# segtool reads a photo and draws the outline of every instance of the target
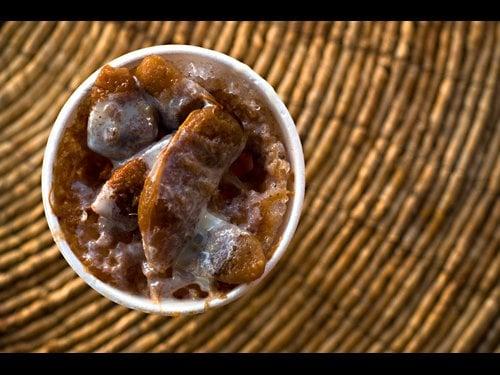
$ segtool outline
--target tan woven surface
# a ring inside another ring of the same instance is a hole
[[[500,351],[499,284],[500,242],[500,23],[382,22],[180,22],[5,22],[0,29],[0,351]],[[248,64],[271,83],[286,103],[297,124],[306,155],[307,189],[302,219],[289,250],[270,277],[248,296],[223,308],[192,317],[170,318],[144,314],[118,306],[94,292],[67,265],[53,242],[45,220],[41,201],[40,176],[44,146],[55,117],[68,96],[90,73],[109,60],[128,51],[147,46],[170,43],[193,44],[222,51]]]

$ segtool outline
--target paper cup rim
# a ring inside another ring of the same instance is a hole
[[[222,306],[242,296],[266,277],[286,251],[298,224],[303,203],[305,186],[304,161],[302,146],[293,120],[286,107],[270,84],[247,65],[225,54],[205,48],[187,45],[160,45],[132,51],[113,60],[107,64],[116,67],[131,65],[138,62],[145,57],[154,54],[165,56],[172,55],[196,55],[226,66],[254,84],[256,91],[263,95],[280,128],[294,177],[293,181],[294,193],[290,203],[290,213],[275,251],[267,264],[263,275],[258,279],[250,283],[237,286],[223,298],[212,298],[205,300],[189,300],[165,299],[157,303],[148,298],[120,290],[100,280],[88,271],[71,249],[62,234],[62,230],[49,202],[49,197],[52,187],[53,166],[60,141],[66,127],[70,122],[82,99],[87,95],[97,76],[100,68],[88,77],[72,94],[62,108],[51,130],[44,154],[42,170],[42,196],[46,219],[55,241],[62,255],[77,274],[90,286],[99,293],[118,304],[144,312],[165,315],[183,315],[200,313],[209,309]]]

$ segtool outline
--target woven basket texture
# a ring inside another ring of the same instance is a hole
[[[167,22],[3,22],[0,27],[0,351],[205,352],[299,352],[376,352],[381,351],[500,352],[499,282],[500,242],[500,22],[365,22],[171,21]],[[273,86],[288,107],[303,143],[306,165],[306,195],[300,224],[289,248],[270,276],[247,296],[224,307],[194,316],[172,318],[141,313],[116,305],[89,288],[65,262],[54,243],[44,217],[40,182],[43,153],[54,119],[69,96],[88,75],[112,59],[134,49],[161,44],[193,44],[223,52],[251,66]]]

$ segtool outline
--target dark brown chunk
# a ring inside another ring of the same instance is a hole
[[[114,68],[106,64],[101,70],[91,90],[91,102],[93,104],[113,93],[130,92],[134,91],[137,87],[134,79],[129,69],[125,67],[119,68]]]
[[[245,140],[243,131],[239,123],[231,116],[217,107],[208,107],[192,112],[176,133],[168,147],[161,152],[146,180],[140,198],[138,212],[139,225],[143,239],[145,254],[151,268],[158,272],[164,272],[178,253],[191,238],[202,210],[207,204],[210,197],[215,191],[224,172],[237,157],[243,148]]]
[[[153,96],[158,96],[166,89],[173,86],[177,81],[183,77],[180,71],[170,62],[157,55],[153,55],[144,58],[136,68],[135,75],[144,89]]]
[[[107,184],[114,192],[114,196],[116,199],[116,203],[122,214],[137,213],[137,209],[140,192],[142,191],[147,170],[145,163],[139,159],[134,159],[132,160],[116,170],[111,177]]]
[[[228,259],[226,261],[215,277],[219,281],[230,284],[236,284],[247,283],[256,280],[263,274],[266,263],[266,259],[260,243],[256,237],[252,235],[243,235],[239,237],[233,251],[232,256]]]
[[[140,159],[134,159],[115,170],[110,178],[104,185],[93,204],[92,208],[96,213],[109,219],[125,229],[132,229],[137,227],[137,212],[139,197],[143,187],[147,172],[147,165]]]

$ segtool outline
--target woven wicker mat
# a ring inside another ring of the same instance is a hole
[[[500,351],[499,285],[500,211],[500,23],[382,22],[212,22],[4,22],[0,30],[0,351],[496,351]],[[193,44],[222,51],[248,64],[271,83],[286,103],[295,121],[303,143],[307,167],[307,189],[302,219],[288,253],[262,285],[247,296],[227,306],[197,316],[174,318],[148,315],[118,306],[97,294],[75,275],[54,245],[45,220],[41,201],[40,178],[43,150],[53,122],[67,97],[88,75],[104,63],[128,51],[147,46],[169,43]]]

